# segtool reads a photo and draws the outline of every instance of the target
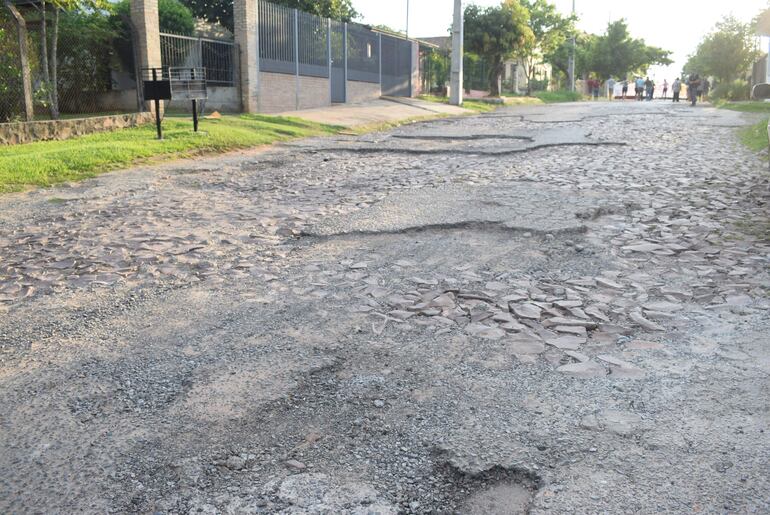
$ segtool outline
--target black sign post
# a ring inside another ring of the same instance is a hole
[[[198,131],[199,122],[198,117],[198,100],[207,100],[207,91],[204,68],[149,68],[144,70],[146,78],[143,82],[144,99],[154,101],[158,139],[162,139],[162,133],[160,107],[160,100],[191,100],[192,104],[194,132]]]

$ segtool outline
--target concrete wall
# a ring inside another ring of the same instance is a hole
[[[297,83],[295,75],[261,72],[259,78],[260,89],[259,100],[259,112],[266,113],[274,113],[319,107],[331,106],[330,82],[328,78],[308,77],[302,75],[299,79],[299,99],[297,99]]]
[[[81,135],[130,127],[152,122],[154,118],[152,112],[74,119],[8,123],[0,124],[0,144],[18,144],[44,140],[62,140]]]
[[[359,103],[374,99],[380,98],[382,94],[380,83],[373,83],[357,81],[348,81],[346,93],[347,97],[347,103]]]

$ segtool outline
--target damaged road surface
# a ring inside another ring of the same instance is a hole
[[[0,513],[469,513],[765,513],[770,511],[770,351],[770,185],[764,162],[738,145],[733,128],[752,122],[739,113],[654,103],[619,103],[530,107],[465,118],[427,122],[364,136],[306,140],[259,154],[231,155],[110,174],[92,181],[0,198]],[[660,136],[649,137],[649,127],[671,127]]]

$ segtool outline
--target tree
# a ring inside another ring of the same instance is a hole
[[[564,79],[568,78],[569,74],[569,60],[572,50],[572,43],[570,39],[574,34],[575,40],[575,72],[576,76],[581,76],[588,73],[588,64],[590,57],[589,49],[593,48],[594,40],[597,36],[581,31],[575,31],[557,47],[551,51],[543,54],[543,59],[552,66],[552,74],[554,78],[558,76]]]
[[[10,0],[4,0],[4,4],[12,16],[16,25],[19,53],[20,69],[24,102],[25,116],[26,121],[32,121],[34,114],[32,99],[31,74],[27,42],[28,36],[26,21],[20,12]]]
[[[283,5],[320,16],[345,21],[350,21],[358,17],[357,11],[353,8],[351,0],[272,0],[272,3]],[[189,7],[195,16],[213,23],[218,23],[233,31],[233,0],[183,0],[184,4]]]
[[[544,0],[521,0],[522,6],[529,11],[529,25],[534,37],[521,47],[519,55],[523,62],[528,81],[527,88],[527,95],[531,94],[531,82],[534,78],[536,67],[544,62],[544,56],[551,55],[564,43],[573,31],[574,16],[565,17],[558,13],[555,6]]]
[[[648,68],[653,65],[667,65],[673,63],[669,57],[670,52],[657,47],[647,45],[643,39],[635,39],[630,36],[626,22],[623,19],[609,23],[605,34],[593,38],[586,49],[585,64],[587,71],[592,72],[605,79],[611,77],[625,78],[630,74],[645,74]]]
[[[524,47],[532,44],[534,36],[528,24],[529,20],[529,14],[526,8],[517,0],[505,0],[498,6],[483,9],[475,5],[470,5],[465,9],[464,16],[465,33],[464,38],[465,48],[470,52],[477,54],[485,59],[489,67],[488,75],[490,94],[498,97],[500,93],[500,79],[502,75],[505,60],[516,55]]]
[[[690,56],[684,70],[689,73],[698,73],[703,76],[713,76],[720,82],[726,83],[741,78],[750,68],[753,62],[758,58],[760,54],[755,45],[755,37],[752,23],[742,23],[730,15],[721,22],[717,23],[713,31],[704,38],[698,46],[694,55]]]

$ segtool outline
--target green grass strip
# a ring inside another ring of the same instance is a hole
[[[164,140],[156,140],[154,123],[140,127],[93,134],[62,141],[47,141],[18,145],[0,146],[0,192],[11,192],[93,177],[101,173],[152,159],[170,159],[206,153],[215,153],[269,144],[296,138],[337,133],[341,128],[292,118],[245,114],[241,115],[225,115],[218,119],[201,119],[199,133],[192,132],[192,120],[188,117],[167,116],[163,123]]]

